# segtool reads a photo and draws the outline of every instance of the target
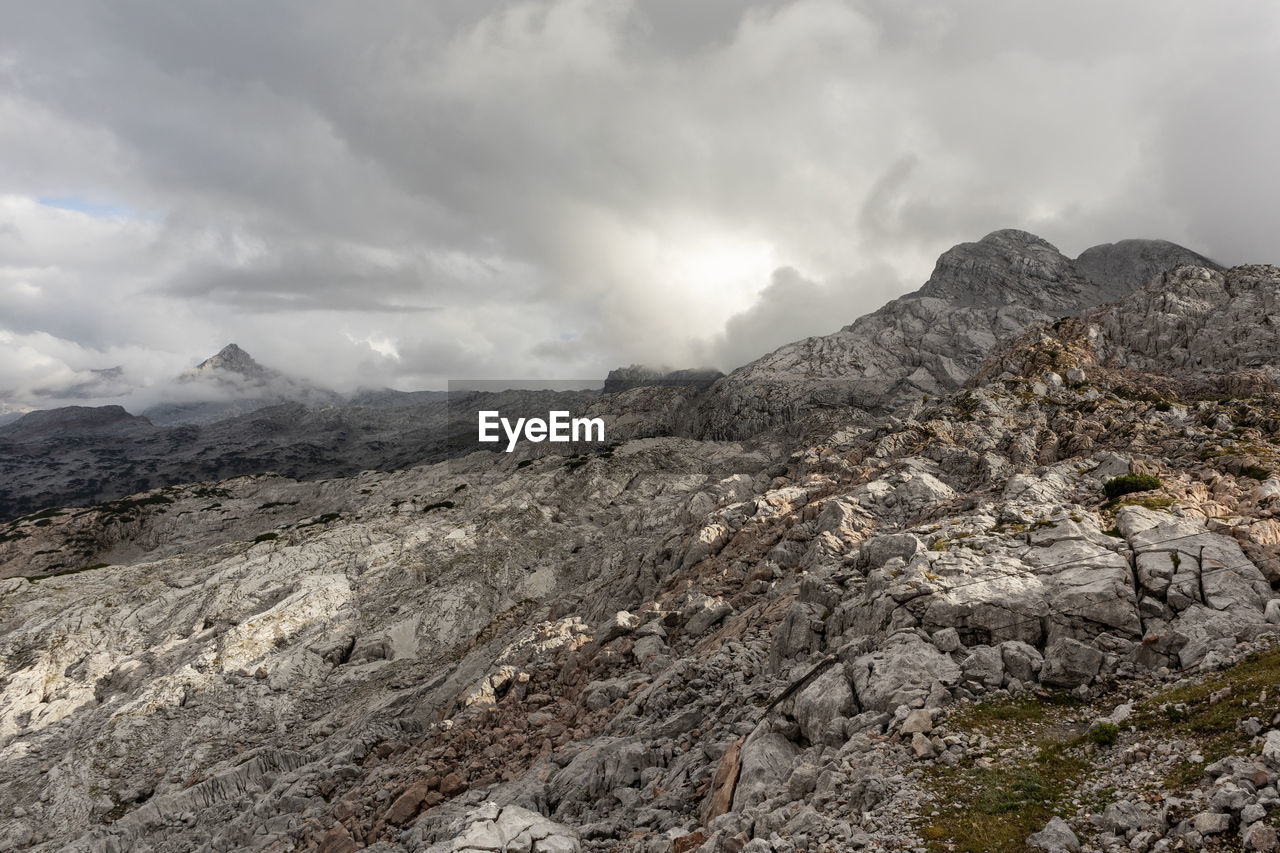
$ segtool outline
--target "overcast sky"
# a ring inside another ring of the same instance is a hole
[[[0,389],[12,403],[117,363],[139,382],[172,375],[234,340],[265,363],[332,386],[441,387],[449,377],[581,377],[633,362],[733,367],[803,335],[828,333],[925,281],[939,252],[1003,226],[1033,230],[1073,256],[1090,245],[1130,237],[1163,236],[1227,263],[1280,261],[1280,109],[1280,4],[1253,2],[990,2],[641,0],[292,2],[0,0]]]

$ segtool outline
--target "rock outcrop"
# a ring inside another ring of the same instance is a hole
[[[900,298],[831,335],[809,338],[780,348],[719,380],[688,416],[685,425],[692,435],[710,438],[737,438],[824,412],[852,409],[881,414],[901,404],[958,390],[1003,341],[1007,343],[1030,325],[1082,312],[1116,299],[1180,263],[1198,262],[1215,271],[1218,267],[1195,253],[1164,241],[1126,241],[1092,248],[1074,262],[1045,241],[1024,231],[1004,230],[953,248],[940,257],[931,277],[918,291]]]

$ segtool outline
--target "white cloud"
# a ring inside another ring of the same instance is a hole
[[[0,322],[0,385],[21,397],[53,373],[109,366],[120,353],[150,382],[236,341],[269,365],[339,387],[441,385],[449,376],[591,376],[632,361],[733,366],[792,338],[828,332],[924,280],[941,250],[1004,226],[1036,231],[1068,252],[1130,236],[1164,236],[1227,262],[1270,260],[1280,203],[1270,152],[1280,145],[1280,124],[1266,107],[1280,43],[1279,10],[1253,3],[1084,2],[1058,6],[991,0],[958,7],[884,0],[770,2],[581,0],[420,3],[396,0],[370,8],[320,0],[246,9],[213,2],[18,4],[0,31]],[[39,205],[37,198],[83,199],[99,207],[86,212]]]

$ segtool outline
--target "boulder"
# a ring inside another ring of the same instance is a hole
[[[1053,853],[1077,853],[1081,847],[1079,840],[1066,822],[1055,815],[1042,830],[1029,836],[1026,840],[1027,846]]]
[[[913,631],[896,634],[888,638],[881,649],[858,657],[848,665],[847,670],[864,710],[891,711],[899,706],[922,702],[938,688],[948,690],[957,684],[961,676],[960,667]]]
[[[844,741],[842,723],[844,718],[856,713],[858,709],[855,697],[841,667],[830,667],[797,693],[794,699],[792,715],[800,725],[804,737],[812,744],[841,745]]]
[[[741,751],[740,768],[737,786],[733,796],[733,809],[738,811],[761,802],[786,789],[794,760],[800,752],[799,748],[781,733],[758,729],[745,742]]]
[[[1070,638],[1063,638],[1056,641],[1046,649],[1043,667],[1040,674],[1040,681],[1047,686],[1071,688],[1083,685],[1088,685],[1099,672],[1103,661],[1103,653],[1095,648]]]
[[[513,805],[499,807],[493,803],[485,803],[468,816],[468,826],[454,841],[451,849],[457,853],[491,853],[498,851],[505,853],[579,853],[581,845],[576,833],[570,828],[550,820],[535,812]]]

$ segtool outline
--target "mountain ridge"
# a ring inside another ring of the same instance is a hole
[[[1121,254],[1101,246],[1086,250],[1093,275],[1111,277],[1092,282],[1073,262],[1045,240],[1022,230],[1006,229],[952,248],[941,255],[928,281],[920,289],[900,297],[830,335],[807,338],[782,347],[734,371],[716,383],[689,414],[684,427],[692,435],[713,438],[735,438],[794,421],[801,412],[851,407],[879,414],[927,394],[935,396],[959,389],[998,343],[1010,340],[1030,325],[1081,312],[1132,288],[1145,271],[1207,260],[1197,253],[1163,241],[1121,241],[1127,251]]]
[[[1006,229],[944,252],[927,284],[829,335],[789,344],[724,376],[705,370],[671,372],[633,366],[612,371],[604,384],[611,391],[583,406],[587,415],[607,418],[617,440],[675,434],[697,439],[742,438],[826,418],[877,417],[907,402],[958,391],[996,347],[1037,323],[1085,309],[1134,279],[1140,271],[1202,256],[1162,241],[1125,241],[1085,250],[1096,278],[1103,271],[1113,279],[1092,281],[1047,241],[1023,231]],[[152,407],[141,412],[148,422],[96,438],[84,436],[70,449],[65,434],[51,432],[42,448],[38,430],[29,430],[0,457],[0,518],[115,498],[143,489],[220,477],[273,472],[304,478],[334,476],[441,460],[464,448],[448,436],[462,428],[459,413],[449,414],[447,393],[372,392],[343,400],[292,382],[231,343],[193,369],[191,383],[241,395],[228,401]],[[48,464],[61,453],[72,453],[83,473],[76,476]],[[1034,303],[1032,307],[1002,304],[1013,294]],[[520,397],[521,408],[537,404]]]

